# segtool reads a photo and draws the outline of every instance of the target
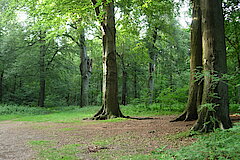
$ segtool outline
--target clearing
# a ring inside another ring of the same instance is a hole
[[[194,122],[179,122],[169,123],[175,116],[160,116],[147,120],[116,120],[115,122],[101,121],[85,121],[69,123],[38,122],[10,121],[4,121],[0,122],[0,160],[20,160],[43,159],[81,159],[85,160],[102,159],[122,159],[124,156],[129,157],[137,155],[150,153],[156,149],[161,147],[165,149],[176,148],[192,143],[196,139],[189,137],[185,137],[178,133],[186,131],[192,126]]]

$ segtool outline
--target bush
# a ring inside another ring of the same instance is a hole
[[[240,104],[230,104],[230,112],[239,112],[240,110]]]
[[[50,112],[45,108],[35,107],[25,106],[13,105],[1,104],[0,107],[0,115],[5,115],[18,114],[16,115],[23,114],[35,115],[40,114],[46,114]]]

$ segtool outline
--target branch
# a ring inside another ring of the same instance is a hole
[[[97,6],[97,1],[95,0],[91,0],[95,10],[96,15],[98,20],[101,20],[100,24],[101,24],[102,28],[103,29],[101,30],[105,32],[106,30],[106,26],[103,21],[105,21],[100,19],[99,17],[100,15],[100,6],[101,5]]]
[[[97,2],[96,0],[91,0],[93,5],[95,7],[95,12],[97,17],[99,17],[100,14],[100,9],[99,6],[96,6]],[[96,6],[96,7],[95,6]]]
[[[66,33],[62,35],[69,38],[79,46],[80,46],[80,43],[72,36],[67,33]]]

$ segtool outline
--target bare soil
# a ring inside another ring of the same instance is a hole
[[[176,148],[180,146],[191,144],[196,139],[189,137],[184,137],[176,138],[176,134],[190,129],[194,122],[168,122],[174,118],[174,116],[161,116],[153,119],[145,120],[126,120],[118,122],[87,121],[76,123],[61,123],[43,122],[39,123],[33,122],[6,121],[0,122],[0,160],[26,160],[37,159],[38,153],[34,151],[29,143],[31,141],[51,141],[55,142],[55,148],[70,144],[79,144],[79,159],[89,160],[94,159],[102,159],[100,153],[103,152],[106,159],[117,159],[121,156],[139,154],[147,154],[159,147],[165,147],[165,149]]]

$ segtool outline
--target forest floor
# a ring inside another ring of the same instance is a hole
[[[61,150],[65,152],[76,152],[77,156],[77,159],[91,160],[96,159],[120,159],[126,156],[141,154],[149,154],[158,148],[171,149],[178,148],[190,144],[196,140],[194,138],[190,137],[181,136],[181,133],[188,130],[192,126],[194,122],[168,122],[174,118],[173,116],[160,116],[153,119],[143,120],[123,120],[114,122],[94,121],[85,121],[70,123],[37,122],[11,121],[4,121],[0,122],[0,160],[24,160],[39,159],[39,154],[46,157],[46,154],[53,154],[53,153]],[[53,157],[50,159],[64,159],[64,156],[59,158]],[[38,144],[38,146],[34,148],[34,144]],[[78,151],[73,151],[75,147]]]

